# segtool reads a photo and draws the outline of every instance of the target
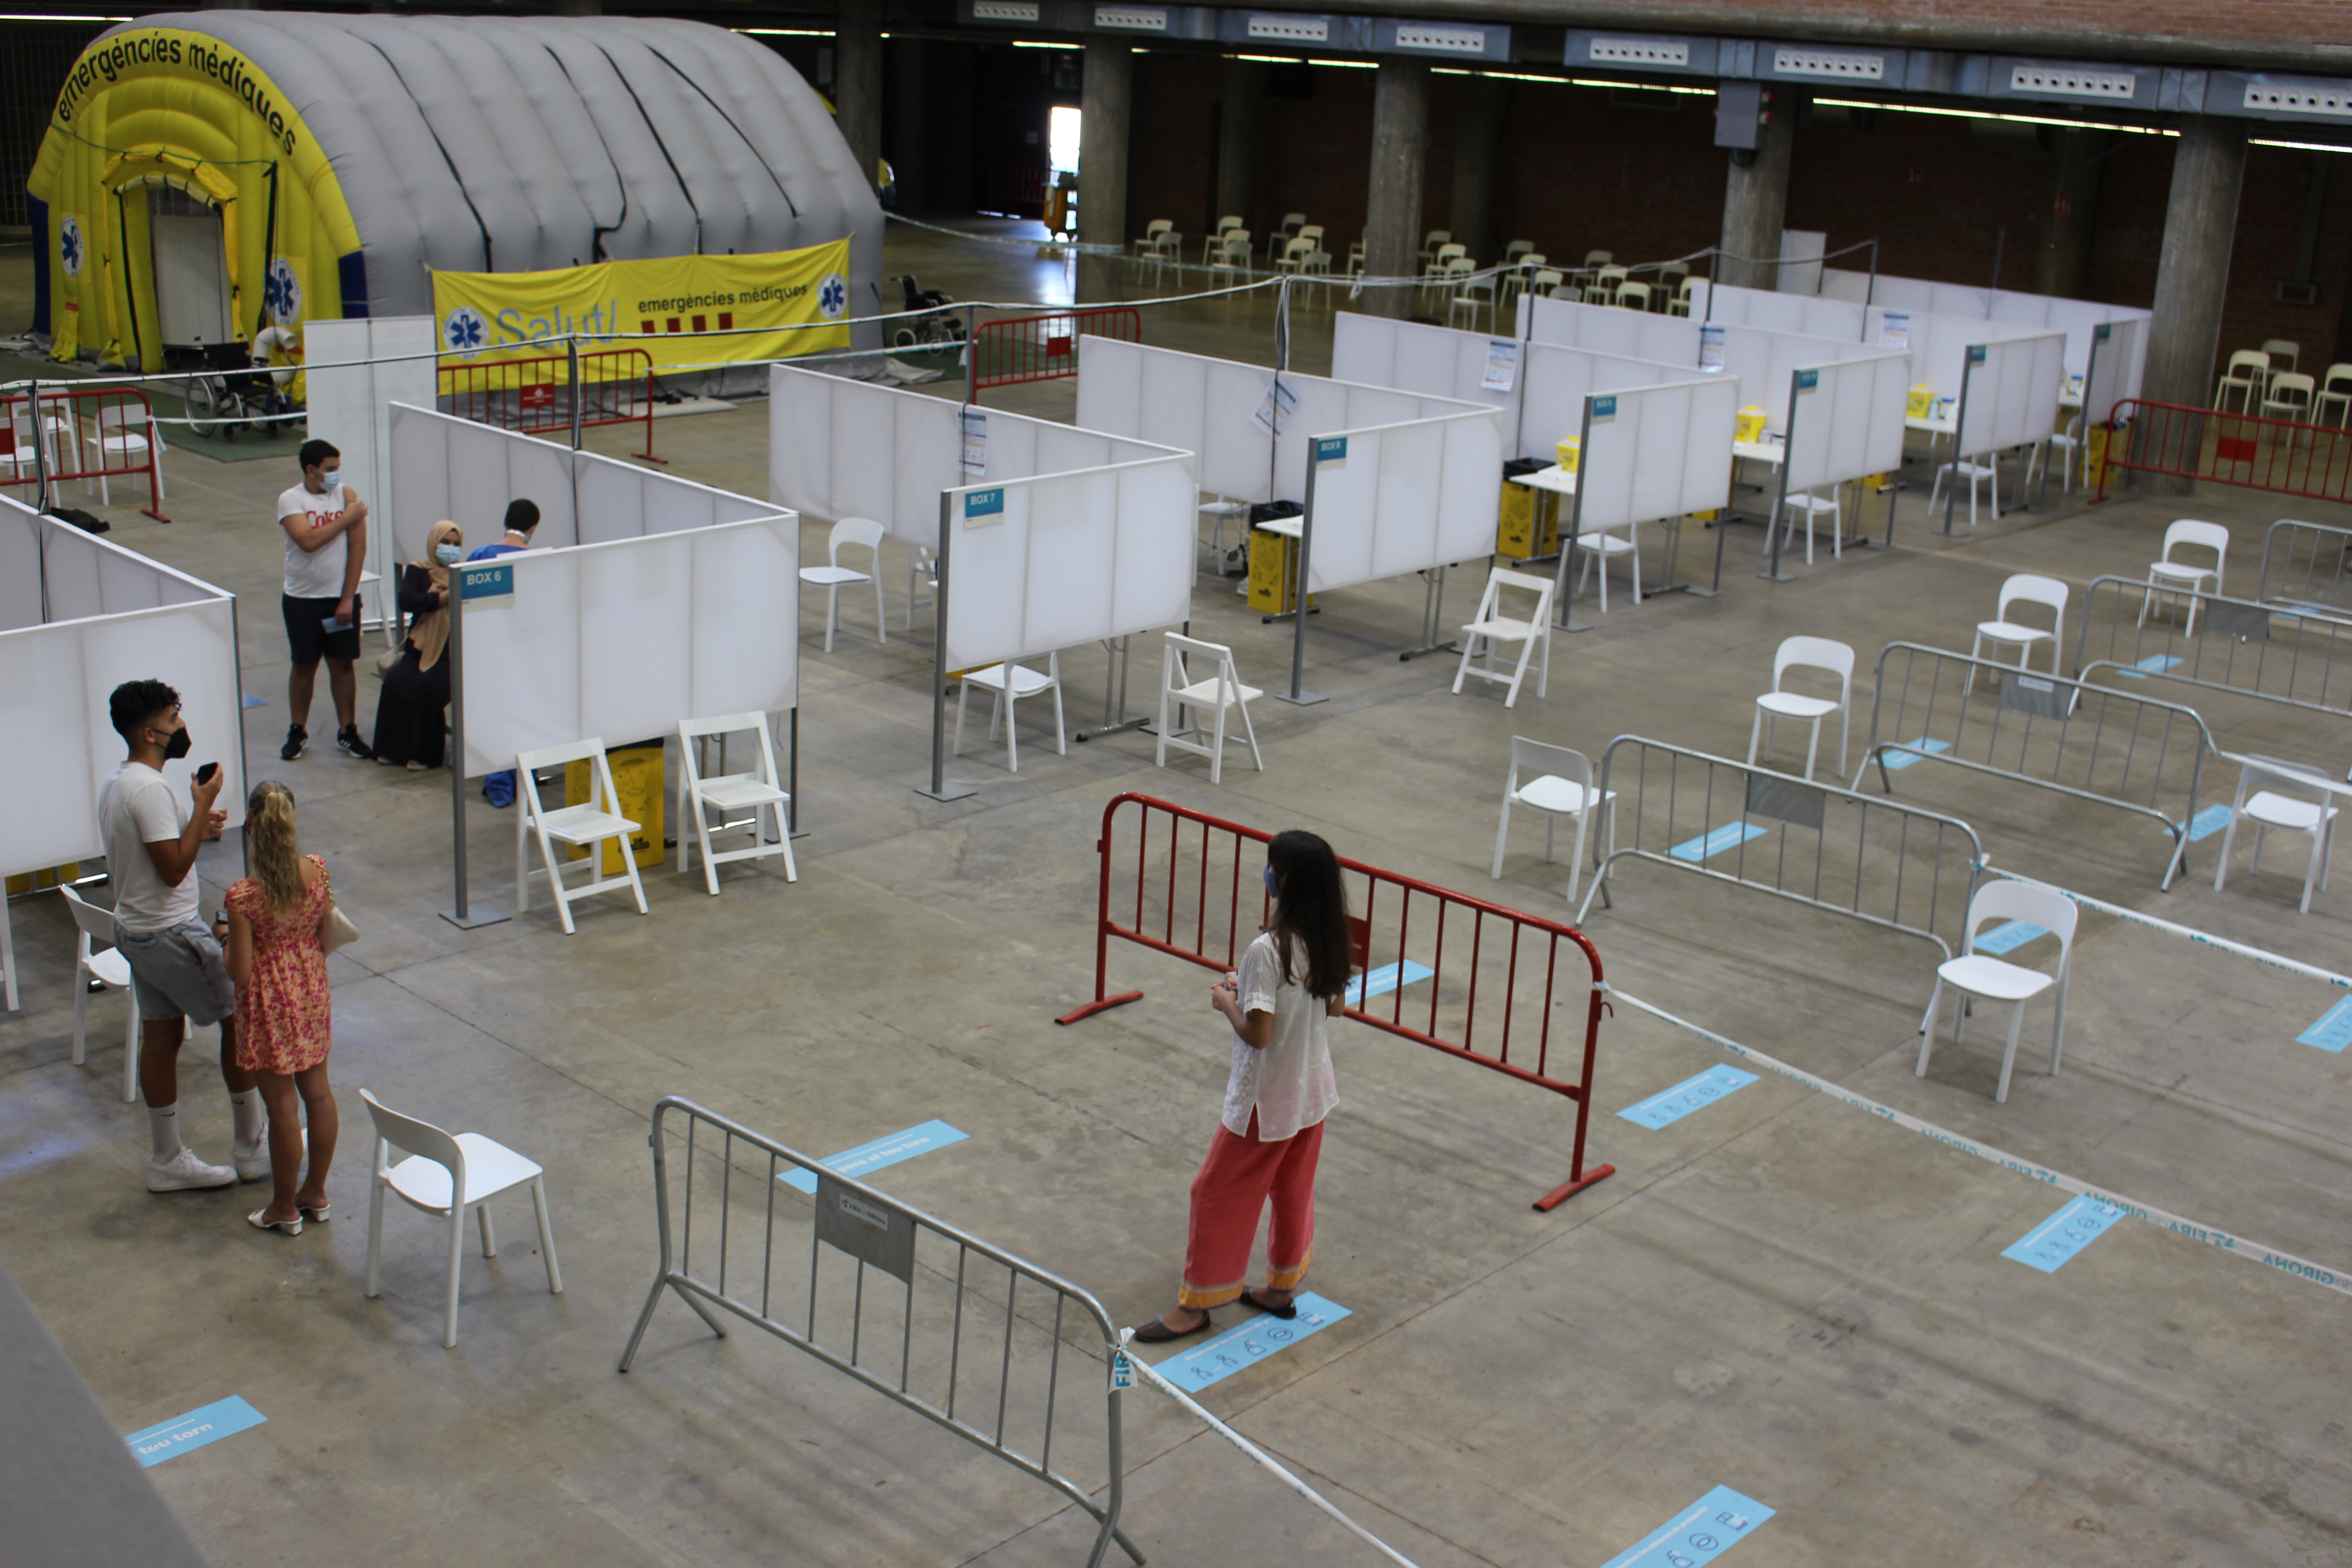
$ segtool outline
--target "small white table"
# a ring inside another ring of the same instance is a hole
[[[1512,476],[1510,482],[1529,488],[1548,490],[1564,496],[1572,496],[1577,493],[1578,475],[1555,464],[1534,472]]]

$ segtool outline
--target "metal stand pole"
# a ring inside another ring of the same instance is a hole
[[[1106,695],[1103,724],[1092,730],[1074,733],[1073,739],[1082,743],[1101,735],[1148,729],[1155,721],[1155,713],[1129,719],[1126,717],[1130,636],[1107,640]]]
[[[1570,633],[1594,629],[1590,626],[1580,626],[1573,623],[1569,584],[1570,564],[1574,558],[1580,531],[1583,494],[1582,479],[1591,468],[1591,437],[1592,397],[1590,394],[1584,399],[1580,428],[1578,485],[1573,496],[1568,534],[1561,543],[1556,573],[1557,629]],[[1607,569],[1605,552],[1601,563],[1604,574]]]
[[[446,761],[452,778],[454,908],[441,911],[443,918],[463,930],[505,921],[509,914],[487,904],[476,909],[469,904],[467,851],[467,783],[465,761],[463,632],[464,568],[462,564],[449,573],[449,634],[445,657],[450,660],[451,699],[450,753]],[[525,809],[520,797],[511,809]],[[518,775],[517,784],[519,797],[523,783]]]
[[[1327,697],[1303,689],[1303,662],[1307,624],[1309,569],[1318,464],[1315,458],[1314,437],[1310,436],[1303,510],[1293,592],[1294,643],[1289,692],[1276,694],[1279,700],[1297,706],[1312,705],[1327,700]]]
[[[1424,582],[1424,609],[1422,636],[1423,645],[1399,654],[1401,663],[1427,654],[1458,651],[1458,642],[1451,639],[1441,642],[1437,640],[1442,623],[1442,605],[1447,567],[1442,564],[1422,572]]]
[[[1803,371],[1792,372],[1780,463],[1778,467],[1779,488],[1777,500],[1768,515],[1767,525],[1769,557],[1769,570],[1758,575],[1768,581],[1788,582],[1795,579],[1780,570],[1781,541],[1790,525],[1787,510],[1789,468],[1795,443],[1798,407],[1797,383]]]
[[[935,595],[935,636],[931,761],[929,787],[919,787],[914,793],[942,803],[966,797],[977,793],[971,786],[948,783],[944,777],[945,753],[946,641],[950,592],[950,563],[951,536],[950,517],[959,491],[940,491]]]
[[[50,504],[49,478],[47,458],[48,437],[40,400],[40,381],[36,377],[29,384],[31,427],[34,441],[36,468],[36,510],[46,514]]]
[[[796,838],[809,837],[809,831],[804,825],[802,796],[798,781],[798,709],[796,703],[788,712],[788,792],[792,797],[789,816],[790,837]]]
[[[575,451],[582,449],[583,426],[583,389],[581,380],[581,359],[578,340],[575,336],[567,341],[571,423],[571,447]]]
[[[1948,474],[1949,481],[1946,489],[1947,513],[1941,531],[1948,537],[1954,533],[1958,483],[1962,476],[1959,471],[1961,463],[1960,438],[1965,430],[1969,390],[1974,366],[1972,355],[1969,362],[1964,365],[1961,391],[1956,407]],[[1998,503],[1997,459],[1994,468],[1995,505]]]

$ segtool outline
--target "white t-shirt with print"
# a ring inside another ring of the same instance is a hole
[[[158,770],[127,759],[102,787],[99,805],[109,874],[116,889],[115,920],[127,931],[159,931],[198,919],[201,897],[199,880],[192,868],[175,888],[164,882],[145,846],[154,842],[177,839],[184,830],[194,811]]]
[[[284,593],[290,597],[311,599],[340,598],[343,593],[349,535],[341,534],[316,551],[306,551],[290,537],[285,541]],[[312,493],[305,484],[299,483],[282,492],[278,502],[278,518],[302,515],[313,530],[330,526],[340,517],[346,503],[347,488],[338,483],[323,493]]]
[[[1231,1072],[1221,1120],[1235,1136],[1247,1135],[1252,1110],[1257,1112],[1257,1137],[1264,1142],[1283,1141],[1322,1121],[1339,1101],[1328,1046],[1326,1005],[1296,982],[1285,982],[1275,937],[1268,931],[1255,938],[1238,965],[1238,1000],[1243,1012],[1265,1011],[1274,1014],[1273,1037],[1264,1049],[1255,1049],[1234,1035]],[[1305,953],[1294,954],[1304,979]]]

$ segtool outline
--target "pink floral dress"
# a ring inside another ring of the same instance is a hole
[[[331,1005],[324,954],[319,944],[318,929],[331,899],[323,859],[308,856],[320,872],[291,910],[270,913],[261,886],[251,878],[238,879],[226,891],[226,908],[249,921],[253,954],[247,982],[238,989],[236,1010],[237,1066],[246,1070],[291,1075],[317,1066],[328,1057],[331,1042]]]

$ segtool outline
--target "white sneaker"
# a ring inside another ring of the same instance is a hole
[[[239,1183],[251,1183],[269,1179],[272,1170],[267,1142],[249,1146],[232,1141],[232,1162]]]
[[[238,1180],[238,1172],[231,1167],[207,1164],[184,1145],[172,1160],[161,1163],[151,1159],[147,1171],[146,1184],[151,1193],[230,1186]]]

